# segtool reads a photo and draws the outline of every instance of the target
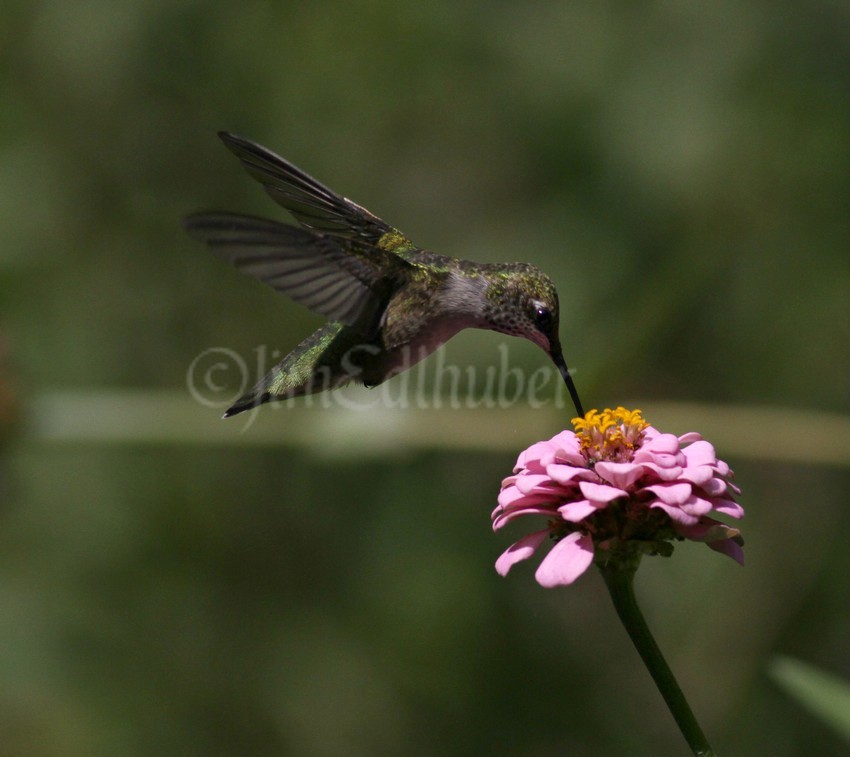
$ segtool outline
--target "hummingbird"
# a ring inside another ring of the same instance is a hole
[[[223,414],[226,418],[269,402],[341,387],[351,381],[374,387],[425,358],[462,329],[478,328],[526,338],[541,347],[559,369],[580,417],[585,415],[563,356],[558,334],[559,305],[556,287],[545,273],[529,263],[481,263],[445,256],[418,247],[401,232],[361,206],[336,193],[262,145],[226,131],[218,135],[250,175],[261,184],[270,197],[292,215],[300,226],[227,211],[187,215],[183,222],[189,235],[207,244],[213,253],[239,269],[329,320],[299,344]]]

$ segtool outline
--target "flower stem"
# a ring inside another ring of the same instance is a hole
[[[693,753],[699,757],[717,757],[709,744],[649,629],[636,601],[633,585],[633,581],[639,560],[614,560],[599,566],[615,608],[631,639],[649,671],[682,733]]]

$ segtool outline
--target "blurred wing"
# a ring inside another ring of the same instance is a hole
[[[220,132],[219,136],[230,151],[238,157],[249,174],[261,184],[272,199],[291,213],[302,226],[314,230],[364,241],[378,248],[397,252],[416,248],[404,235],[365,209],[329,189],[313,178],[271,151],[251,141],[227,132]]]
[[[397,256],[355,241],[326,236],[272,221],[238,214],[212,213],[187,216],[183,223],[191,236],[206,243],[217,256],[317,313],[355,328],[367,335],[374,333],[391,294],[413,267]]]

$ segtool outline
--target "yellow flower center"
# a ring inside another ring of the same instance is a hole
[[[626,462],[631,460],[635,451],[641,444],[644,429],[649,425],[642,416],[642,410],[628,410],[622,406],[615,409],[606,408],[601,413],[595,409],[588,411],[583,418],[577,417],[571,420],[579,439],[582,452],[591,464],[600,460],[616,462]]]

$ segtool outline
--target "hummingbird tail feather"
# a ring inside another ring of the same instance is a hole
[[[257,408],[266,403],[282,400],[303,394],[303,387],[298,386],[287,380],[287,361],[291,358],[287,356],[284,361],[273,368],[252,388],[237,399],[232,406],[227,409],[222,417],[226,419],[243,412]]]
[[[272,374],[269,374],[251,390],[238,398],[235,403],[226,410],[222,417],[224,419],[232,417],[240,413],[259,407],[259,406],[275,399],[275,397],[268,391]]]
[[[242,397],[224,412],[222,419],[227,419],[245,411],[253,409],[271,400],[271,396],[267,393],[258,396],[251,393]]]
[[[313,394],[342,386],[359,377],[346,369],[347,361],[362,353],[369,354],[369,348],[362,345],[362,335],[338,322],[325,324],[305,339],[276,365],[251,389],[239,397],[222,417],[228,418],[266,403],[280,401],[308,394]]]

